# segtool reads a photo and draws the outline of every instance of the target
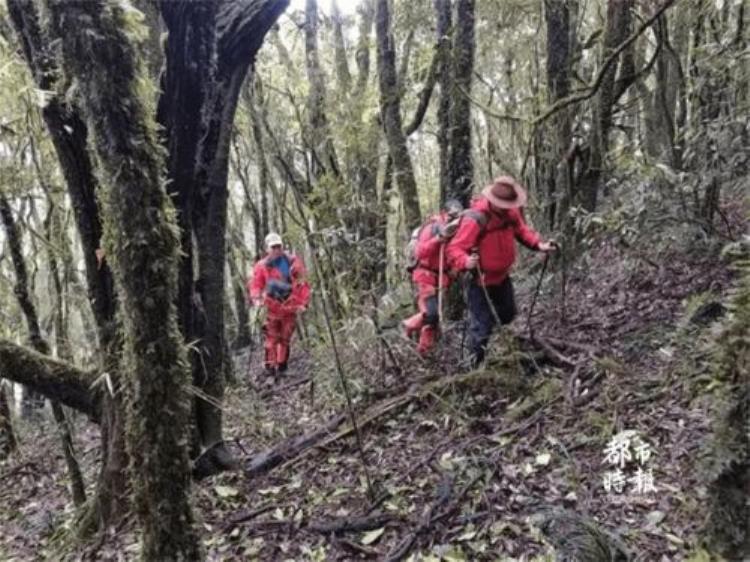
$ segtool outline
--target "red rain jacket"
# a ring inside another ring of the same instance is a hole
[[[418,262],[417,266],[412,274],[412,279],[415,284],[422,284],[437,287],[440,268],[440,246],[445,243],[438,235],[442,227],[449,222],[447,213],[442,212],[431,217],[422,227],[419,234],[415,251],[415,256]],[[443,276],[441,285],[444,289],[450,285],[451,279],[448,274],[448,267],[445,261],[446,254],[443,250]]]
[[[484,196],[479,196],[472,203],[470,209],[464,213],[456,234],[445,249],[448,263],[453,270],[466,270],[466,263],[474,248],[478,250],[480,270],[483,274],[482,285],[498,285],[509,275],[516,258],[515,239],[529,248],[536,250],[541,239],[540,235],[527,225],[518,209],[510,209],[497,212],[491,209],[489,201]],[[480,215],[487,219],[485,225],[481,224]]]
[[[269,265],[267,256],[257,262],[254,267],[252,276],[246,285],[251,301],[262,298],[270,316],[278,317],[293,316],[301,308],[306,307],[310,299],[310,287],[306,280],[306,269],[300,257],[284,252],[290,264],[291,294],[286,300],[282,302],[272,298],[266,294],[265,289],[268,282],[273,279],[284,281],[282,274],[278,269]]]

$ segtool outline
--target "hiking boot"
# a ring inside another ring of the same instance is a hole
[[[279,364],[278,367],[278,373],[285,373],[287,370],[288,366],[286,361],[284,362]]]
[[[424,357],[433,347],[436,339],[437,331],[435,327],[428,325],[421,328],[419,343],[417,349],[417,350],[420,355]]]
[[[405,320],[401,324],[404,334],[407,339],[411,339],[418,334],[422,327],[423,323],[423,314],[420,312]]]

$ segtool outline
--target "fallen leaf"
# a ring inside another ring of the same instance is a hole
[[[535,460],[535,464],[539,465],[544,466],[548,465],[551,459],[551,454],[549,453],[541,453],[536,456]]]
[[[236,488],[229,486],[217,485],[214,489],[219,497],[226,498],[236,496],[240,493],[238,491]]]
[[[364,545],[369,545],[373,543],[380,538],[380,537],[384,532],[384,527],[370,531],[364,534],[360,542]]]

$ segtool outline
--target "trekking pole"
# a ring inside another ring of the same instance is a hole
[[[464,305],[463,316],[463,324],[461,338],[461,343],[460,360],[463,364],[465,349],[465,342],[469,318],[468,303],[468,289],[470,280],[465,272],[462,276],[462,289]]]
[[[440,246],[439,257],[439,264],[438,287],[438,325],[442,327],[443,319],[443,292],[442,281],[444,266],[444,251],[445,245],[443,242]]]
[[[537,298],[540,291],[541,284],[546,271],[549,259],[549,253],[545,253],[542,270],[537,283],[536,287],[529,310],[527,321],[527,330],[529,335],[529,339],[533,340],[533,336],[532,319],[533,311]]]

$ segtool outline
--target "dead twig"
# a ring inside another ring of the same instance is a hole
[[[356,532],[367,531],[381,528],[392,522],[400,519],[392,514],[383,513],[379,513],[365,517],[349,517],[325,521],[311,522],[307,527],[308,531],[329,535],[350,532]]]
[[[350,540],[340,538],[335,540],[335,543],[345,548],[354,553],[361,554],[366,556],[370,558],[376,558],[380,557],[380,553],[376,550],[365,546]]]
[[[265,390],[260,394],[259,393],[259,398],[263,400],[271,396],[296,387],[305,384],[311,380],[309,376],[299,378],[279,387],[272,387]]]
[[[405,558],[412,549],[419,536],[430,528],[436,516],[436,512],[443,506],[448,503],[452,495],[453,487],[452,478],[446,474],[438,487],[438,492],[436,498],[429,507],[415,530],[408,536],[393,550],[388,554],[385,560],[388,562],[397,562]]]
[[[258,516],[271,510],[274,508],[274,504],[266,504],[256,509],[247,511],[246,511],[235,517],[225,524],[222,530],[225,533],[230,532],[238,525],[253,519]]]

